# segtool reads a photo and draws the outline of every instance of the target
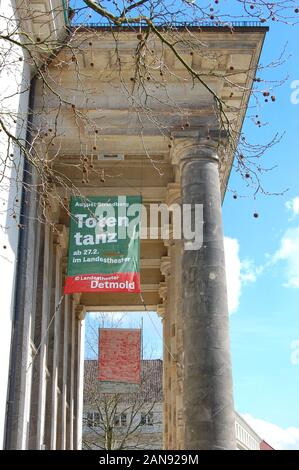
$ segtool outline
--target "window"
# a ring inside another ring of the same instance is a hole
[[[154,416],[152,411],[151,411],[147,413],[143,412],[141,414],[140,425],[147,425],[152,426],[154,423]]]
[[[99,427],[101,422],[102,421],[101,416],[99,412],[94,412],[94,427]]]
[[[125,413],[121,413],[121,426],[127,426],[127,414]]]
[[[120,418],[119,414],[115,414],[114,416],[114,420],[112,421],[114,421],[114,425],[115,427],[119,427],[120,425]]]
[[[146,423],[146,414],[142,412],[141,415],[140,425],[145,425]]]
[[[152,426],[153,424],[153,413],[154,412],[150,411],[147,416],[147,424]]]
[[[113,426],[116,427],[123,427],[127,426],[127,413],[123,412],[120,414],[115,414],[113,420]]]
[[[93,413],[89,412],[87,414],[87,426],[89,427],[93,427]]]
[[[87,426],[91,428],[94,428],[99,427],[102,420],[101,415],[99,412],[87,412],[86,418]]]

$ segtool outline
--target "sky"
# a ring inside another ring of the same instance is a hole
[[[268,192],[278,193],[288,189],[282,196],[262,195],[254,198],[244,183],[233,170],[223,206],[223,214],[229,302],[235,407],[261,436],[277,449],[299,449],[299,232],[299,91],[299,70],[298,27],[272,23],[266,38],[260,63],[265,64],[275,60],[286,46],[286,63],[278,67],[270,68],[262,77],[271,80],[286,79],[284,84],[274,91],[276,102],[265,103],[257,112],[264,124],[260,129],[245,120],[244,129],[248,137],[257,142],[268,141],[276,132],[285,133],[280,143],[270,149],[265,157],[265,166],[276,168],[263,175],[261,179],[263,185]],[[122,326],[138,327],[143,316],[145,354],[152,358],[162,357],[162,328],[160,319],[154,314],[143,312],[127,314],[123,319]],[[238,199],[234,199],[231,191],[237,191]],[[260,217],[254,218],[253,213],[258,213]],[[91,354],[87,347],[87,357]]]
[[[275,70],[267,70],[268,79],[288,77],[285,84],[275,91],[276,102],[266,103],[259,114],[268,125],[260,129],[245,122],[244,129],[254,140],[258,134],[262,140],[278,131],[286,133],[281,142],[270,150],[265,157],[265,164],[270,167],[278,166],[262,177],[263,185],[271,192],[280,192],[289,187],[284,196],[265,196],[234,199],[228,190],[223,207],[223,216],[226,239],[226,256],[228,281],[230,285],[231,321],[231,339],[235,402],[236,409],[243,414],[258,432],[267,435],[269,442],[276,447],[299,449],[299,238],[299,101],[293,87],[299,88],[299,73],[298,28],[277,24],[269,29],[260,62],[267,63],[276,58],[287,44],[287,53],[292,55],[284,65]],[[228,186],[241,194],[246,194],[246,186],[233,171]],[[258,220],[252,216],[256,211],[259,215]]]

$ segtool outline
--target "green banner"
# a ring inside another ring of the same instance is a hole
[[[72,197],[70,203],[70,222],[67,276],[64,289],[65,294],[85,292],[140,292],[140,239],[139,234],[140,228],[141,196],[115,196],[111,197],[101,196],[99,197]]]

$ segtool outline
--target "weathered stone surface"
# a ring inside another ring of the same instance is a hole
[[[218,159],[214,148],[206,144],[192,147],[181,155],[182,181],[182,204],[203,204],[203,244],[200,249],[192,251],[184,251],[182,261],[182,275],[183,289],[182,300],[184,343],[184,402],[185,434],[184,449],[236,449],[235,439],[231,365],[229,349],[229,338],[225,267],[221,210],[221,199],[218,168]]]

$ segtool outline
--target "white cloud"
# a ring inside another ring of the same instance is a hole
[[[247,414],[242,415],[246,421],[257,433],[257,434],[275,449],[278,450],[299,450],[299,428],[293,427],[283,428],[273,423],[258,419],[247,413]]]
[[[299,197],[296,197],[289,201],[287,201],[285,205],[288,210],[292,212],[292,216],[294,217],[298,215],[299,213]]]
[[[294,365],[299,365],[299,340],[293,340],[291,344],[291,348],[293,351],[291,354],[291,364]]]
[[[241,260],[239,254],[239,243],[237,239],[228,237],[224,237],[224,242],[226,265],[227,288],[228,292],[228,304],[229,312],[232,313],[238,309],[241,295],[242,287],[249,282],[255,282],[258,274],[261,272],[261,268],[257,268],[252,261],[247,259]]]
[[[286,270],[287,282],[285,285],[288,287],[299,288],[299,226],[287,230],[282,237],[279,248],[272,258],[272,264],[275,264],[280,261],[284,261],[286,264]]]

